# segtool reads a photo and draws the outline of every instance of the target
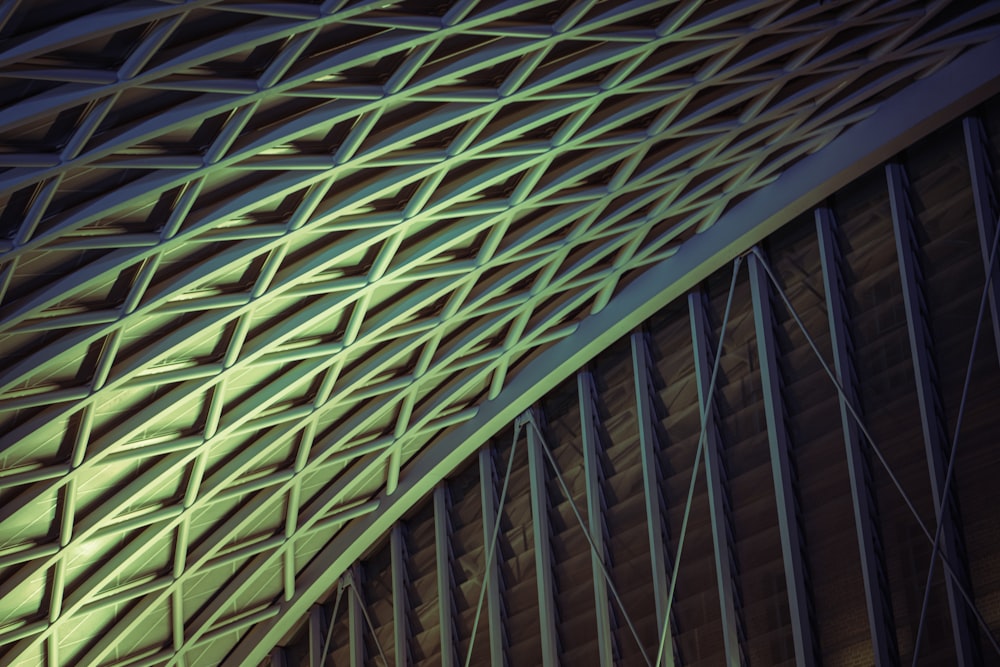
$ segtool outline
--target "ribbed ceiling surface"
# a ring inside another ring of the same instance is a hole
[[[14,665],[215,664],[253,624],[274,615],[274,601],[303,595],[295,577],[349,517],[376,509],[375,494],[394,489],[407,461],[444,429],[469,418],[532,359],[609,301],[636,274],[683,251],[684,240],[713,224],[732,205],[873,112],[887,96],[999,33],[997,2],[507,1],[296,2],[7,0],[0,9],[0,663]]]

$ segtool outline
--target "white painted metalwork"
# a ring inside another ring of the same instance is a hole
[[[717,363],[716,356],[723,353],[722,347],[715,351],[708,310],[708,297],[701,289],[689,293],[688,303],[694,353],[699,405],[704,425],[704,455],[711,527],[712,531],[723,643],[726,663],[730,667],[739,667],[746,664],[745,649],[745,636],[734,539],[732,532],[731,505],[725,453],[726,446],[719,428],[718,390],[711,380]],[[736,283],[737,264],[734,268],[733,282]],[[718,337],[725,338],[723,329]]]
[[[684,251],[673,254],[668,260],[649,268],[622,289],[600,312],[587,318],[564,340],[553,344],[551,350],[535,358],[530,367],[509,379],[509,384],[497,398],[481,405],[476,417],[431,443],[421,456],[414,458],[395,495],[385,498],[378,514],[352,523],[324,548],[318,564],[307,566],[298,577],[304,588],[302,599],[323,593],[336,581],[336,577],[433,485],[478,449],[479,445],[541,396],[559,377],[584,363],[601,348],[624,335],[673,298],[677,298],[711,270],[798,213],[816,199],[832,193],[839,186],[936,126],[941,117],[951,117],[1000,87],[1000,74],[987,65],[1000,57],[1000,42],[990,42],[885,102],[879,110],[818,153],[785,170],[779,183],[747,198],[713,226],[685,242]],[[236,666],[275,641],[302,614],[300,600],[283,606],[288,620],[263,625],[226,660]]]
[[[1000,647],[966,586],[962,585],[963,576],[967,578],[968,574],[961,571],[965,568],[964,563],[953,565],[944,553],[933,547],[940,536],[934,537],[922,519],[914,504],[866,427],[860,415],[851,402],[847,400],[847,393],[834,374],[829,365],[823,358],[815,341],[809,333],[795,309],[791,304],[780,283],[757,248],[750,250],[757,258],[771,282],[779,292],[782,300],[796,324],[804,335],[813,353],[817,358],[824,371],[836,387],[841,399],[841,406],[849,412],[874,453],[910,512],[915,522],[940,560],[955,593],[961,597],[965,604],[964,613],[972,617],[998,655],[1000,655]],[[898,165],[889,164],[886,169],[887,173],[891,173],[891,167]]]
[[[613,582],[610,571],[606,562],[606,550],[599,549],[597,540],[603,541],[603,537],[595,539],[583,518],[561,473],[552,451],[546,442],[541,429],[535,421],[534,416],[537,412],[533,411],[528,413],[529,426],[535,434],[540,452],[548,462],[554,476],[556,483],[564,498],[568,500],[571,510],[587,541],[592,557],[596,559],[596,565],[592,560],[592,565],[598,568],[600,573],[593,573],[600,578],[604,584],[604,590],[610,591],[639,650],[647,665],[651,665],[648,655],[643,647],[634,624]],[[611,642],[610,638],[605,639],[609,646]],[[603,525],[603,515],[599,518]],[[604,628],[610,632],[610,627]]]
[[[780,370],[773,309],[769,282],[757,254],[763,251],[759,247],[747,258],[761,381],[778,518],[778,523],[795,654],[797,665],[816,666],[818,645],[814,635],[814,615],[809,594],[808,574],[804,551],[805,545],[797,492],[797,482],[792,450],[793,444],[785,419],[784,386]]]
[[[469,419],[478,446],[501,410],[524,410],[528,376],[549,383],[583,346],[558,347],[568,335],[596,342],[611,330],[604,324],[653,306],[673,287],[656,274],[701,275],[777,219],[758,208],[793,208],[817,170],[797,169],[823,150],[828,188],[949,110],[983,98],[997,76],[974,62],[996,62],[996,1],[941,15],[953,4],[709,2],[453,2],[432,13],[415,0],[282,3],[194,0],[188,2],[102,3],[7,2],[0,7],[0,435],[0,661],[14,665],[109,664],[146,659],[188,665],[230,661],[260,664],[280,637],[345,572],[334,557],[319,576],[313,558],[339,546],[359,519],[379,522],[437,483],[421,466],[462,453],[453,443]],[[839,148],[835,138],[878,116],[884,91],[936,81],[934,99],[894,117],[898,126],[861,149]],[[784,171],[783,200],[759,196]]]
[[[893,226],[914,378],[921,419],[922,433],[936,520],[941,526],[940,550],[952,567],[953,575],[944,579],[957,662],[961,664],[978,664],[982,659],[977,642],[975,624],[958,590],[970,591],[957,507],[957,503],[947,501],[944,495],[948,487],[946,480],[947,463],[950,453],[944,410],[939,391],[936,366],[930,352],[931,336],[924,293],[924,282],[915,227],[916,222],[910,199],[908,178],[902,164],[892,163],[885,167],[891,207]]]
[[[310,610],[308,630],[309,662],[310,667],[322,667],[325,661],[324,650],[325,624],[327,623],[323,609],[321,605],[316,605]]]
[[[593,544],[591,559],[595,598],[595,613],[600,663],[602,667],[611,667],[614,663],[614,648],[611,621],[610,599],[607,582],[604,575],[605,563],[609,562],[608,551],[605,540],[607,530],[604,517],[605,502],[602,482],[604,478],[603,467],[600,456],[604,449],[601,445],[598,424],[599,417],[595,404],[593,377],[588,371],[577,373],[577,385],[581,424],[581,435],[585,473],[588,527]]]
[[[484,586],[486,587],[491,664],[502,666],[506,664],[504,654],[506,634],[503,627],[504,607],[501,600],[503,580],[494,546],[490,552],[501,518],[498,512],[499,504],[496,488],[496,475],[492,447],[486,446],[479,453],[480,486],[483,523],[483,543],[488,555],[484,577]],[[512,447],[511,456],[515,453]]]
[[[448,490],[442,483],[436,487],[434,491],[435,547],[439,621],[439,638],[442,667],[452,667],[455,663],[454,623],[453,617],[454,611],[451,592],[453,585],[451,569],[452,565],[452,551],[450,545],[451,526],[448,511]]]
[[[959,441],[972,381],[984,316],[992,291],[996,260],[1000,246],[1000,225],[994,233],[985,262],[985,277],[972,339],[969,356],[958,409],[954,418],[953,433],[949,449],[948,462],[944,472],[943,483],[940,493],[942,505],[938,510],[939,517],[945,515],[949,500],[954,494],[954,481]],[[918,627],[915,637],[912,663],[914,667],[918,664],[920,652],[922,635],[925,625],[937,560],[942,537],[949,526],[944,520],[939,520],[934,533],[929,566],[924,590]],[[1000,649],[987,626],[987,639],[996,647],[999,655]],[[978,610],[974,605],[970,605],[978,622],[982,617]],[[963,571],[968,575],[971,569],[967,567]]]
[[[655,434],[651,389],[650,366],[648,343],[642,330],[630,335],[633,378],[635,390],[636,406],[646,514],[647,532],[650,550],[651,570],[651,582],[658,625],[657,636],[666,637],[666,642],[660,651],[664,666],[673,667],[674,663],[673,628],[667,607],[668,590],[673,568],[666,548],[665,513],[660,485],[663,476],[657,459],[660,446]]]
[[[1000,206],[989,153],[986,148],[986,132],[981,118],[973,116],[963,118],[963,127],[975,208],[985,275],[991,276],[988,286],[988,293],[994,342],[1000,360],[1000,278],[990,263],[990,240],[995,236],[1000,218]]]
[[[407,595],[407,576],[405,570],[405,549],[402,526],[398,523],[391,534],[392,603],[393,607],[394,653],[394,662],[397,667],[405,667],[408,663],[409,627],[407,617],[409,606]]]
[[[873,663],[878,667],[888,667],[900,663],[881,532],[877,520],[877,510],[871,466],[865,454],[865,436],[854,416],[860,412],[857,379],[844,283],[842,251],[837,238],[837,223],[830,208],[819,208],[815,214],[834,367],[841,389],[838,397],[842,428],[846,451],[854,517],[872,648]]]
[[[557,630],[557,612],[555,601],[554,576],[552,570],[551,532],[549,514],[550,507],[548,495],[545,461],[542,451],[544,444],[541,440],[537,413],[533,410],[528,417],[533,423],[526,430],[530,483],[532,518],[532,530],[541,645],[541,656],[544,667],[556,667],[559,663],[559,638]]]
[[[361,594],[359,589],[361,572],[360,567],[354,565],[350,572],[345,592],[348,596],[349,645],[350,667],[363,667],[366,655],[364,638],[365,630],[365,611]]]

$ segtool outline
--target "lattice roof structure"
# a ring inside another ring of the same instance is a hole
[[[0,10],[0,663],[14,665],[196,665],[259,660],[337,575],[330,553],[348,562],[379,534],[373,517],[398,513],[536,394],[638,313],[743,248],[740,241],[788,218],[797,201],[823,196],[821,183],[834,182],[997,88],[1000,3],[534,0],[260,2],[253,0],[5,1]]]

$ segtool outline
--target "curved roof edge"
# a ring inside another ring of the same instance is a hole
[[[511,381],[495,399],[482,403],[475,417],[445,434],[408,465],[393,495],[380,494],[378,510],[354,520],[321,550],[297,579],[301,587],[292,600],[281,600],[279,612],[250,629],[223,663],[227,667],[259,664],[268,653],[340,576],[397,522],[408,510],[485,443],[488,438],[541,397],[549,389],[615,341],[730,260],[842,186],[955,117],[1000,92],[1000,38],[972,49],[931,75],[886,100],[876,112],[815,153],[799,161],[773,182],[737,205],[710,228],[685,243],[673,257],[645,271],[608,303],[602,311],[583,320],[575,332],[554,345]]]

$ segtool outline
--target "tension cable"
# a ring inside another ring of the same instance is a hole
[[[758,259],[792,317],[804,335],[808,343],[827,375],[835,386],[842,402],[854,418],[857,425],[909,509],[918,525],[931,544],[935,541],[900,482],[891,469],[882,452],[875,442],[852,403],[847,397],[843,387],[823,357],[813,339],[773,273],[769,265],[755,246],[751,251]],[[1000,654],[1000,649],[981,615],[967,592],[962,585],[950,563],[944,554],[938,554],[945,568],[955,583],[955,588],[959,591],[996,650]]]
[[[698,468],[706,441],[708,421],[714,402],[713,398],[723,349],[725,334],[729,318],[739,270],[743,256],[736,256],[733,265],[733,273],[725,308],[711,376],[705,399],[705,407],[701,420],[700,431],[682,522],[677,551],[673,562],[667,599],[665,606],[663,628],[657,650],[656,667],[660,667],[669,630],[669,620],[676,587],[680,561],[687,531],[697,478]]]
[[[647,665],[652,665],[639,637],[633,622],[625,607],[612,579],[611,575],[604,561],[603,555],[599,551],[583,519],[575,502],[572,497],[541,431],[533,416],[527,419],[541,441],[541,448],[554,472],[564,497],[570,502],[571,508],[589,544],[592,551],[597,557],[603,573],[613,597],[621,610],[627,625]]]
[[[466,658],[464,663],[465,667],[469,667],[477,634],[478,626],[489,579],[488,574],[492,566],[495,549],[498,542],[502,513],[505,502],[518,441],[522,425],[519,419],[515,424],[512,444],[499,500],[492,538],[488,547],[483,583],[479,596]],[[443,600],[438,603],[443,604]]]
[[[978,312],[959,408],[957,414],[955,428],[941,500],[941,505],[938,511],[939,518],[934,537],[915,642],[912,665],[916,667],[929,599],[931,584],[943,526],[946,508],[949,498],[950,487],[953,477],[958,441],[972,375],[974,361],[989,293],[990,284],[995,266],[998,246],[1000,239],[1000,221],[998,221],[997,229],[994,235]],[[987,628],[987,636],[999,654],[1000,649]]]

